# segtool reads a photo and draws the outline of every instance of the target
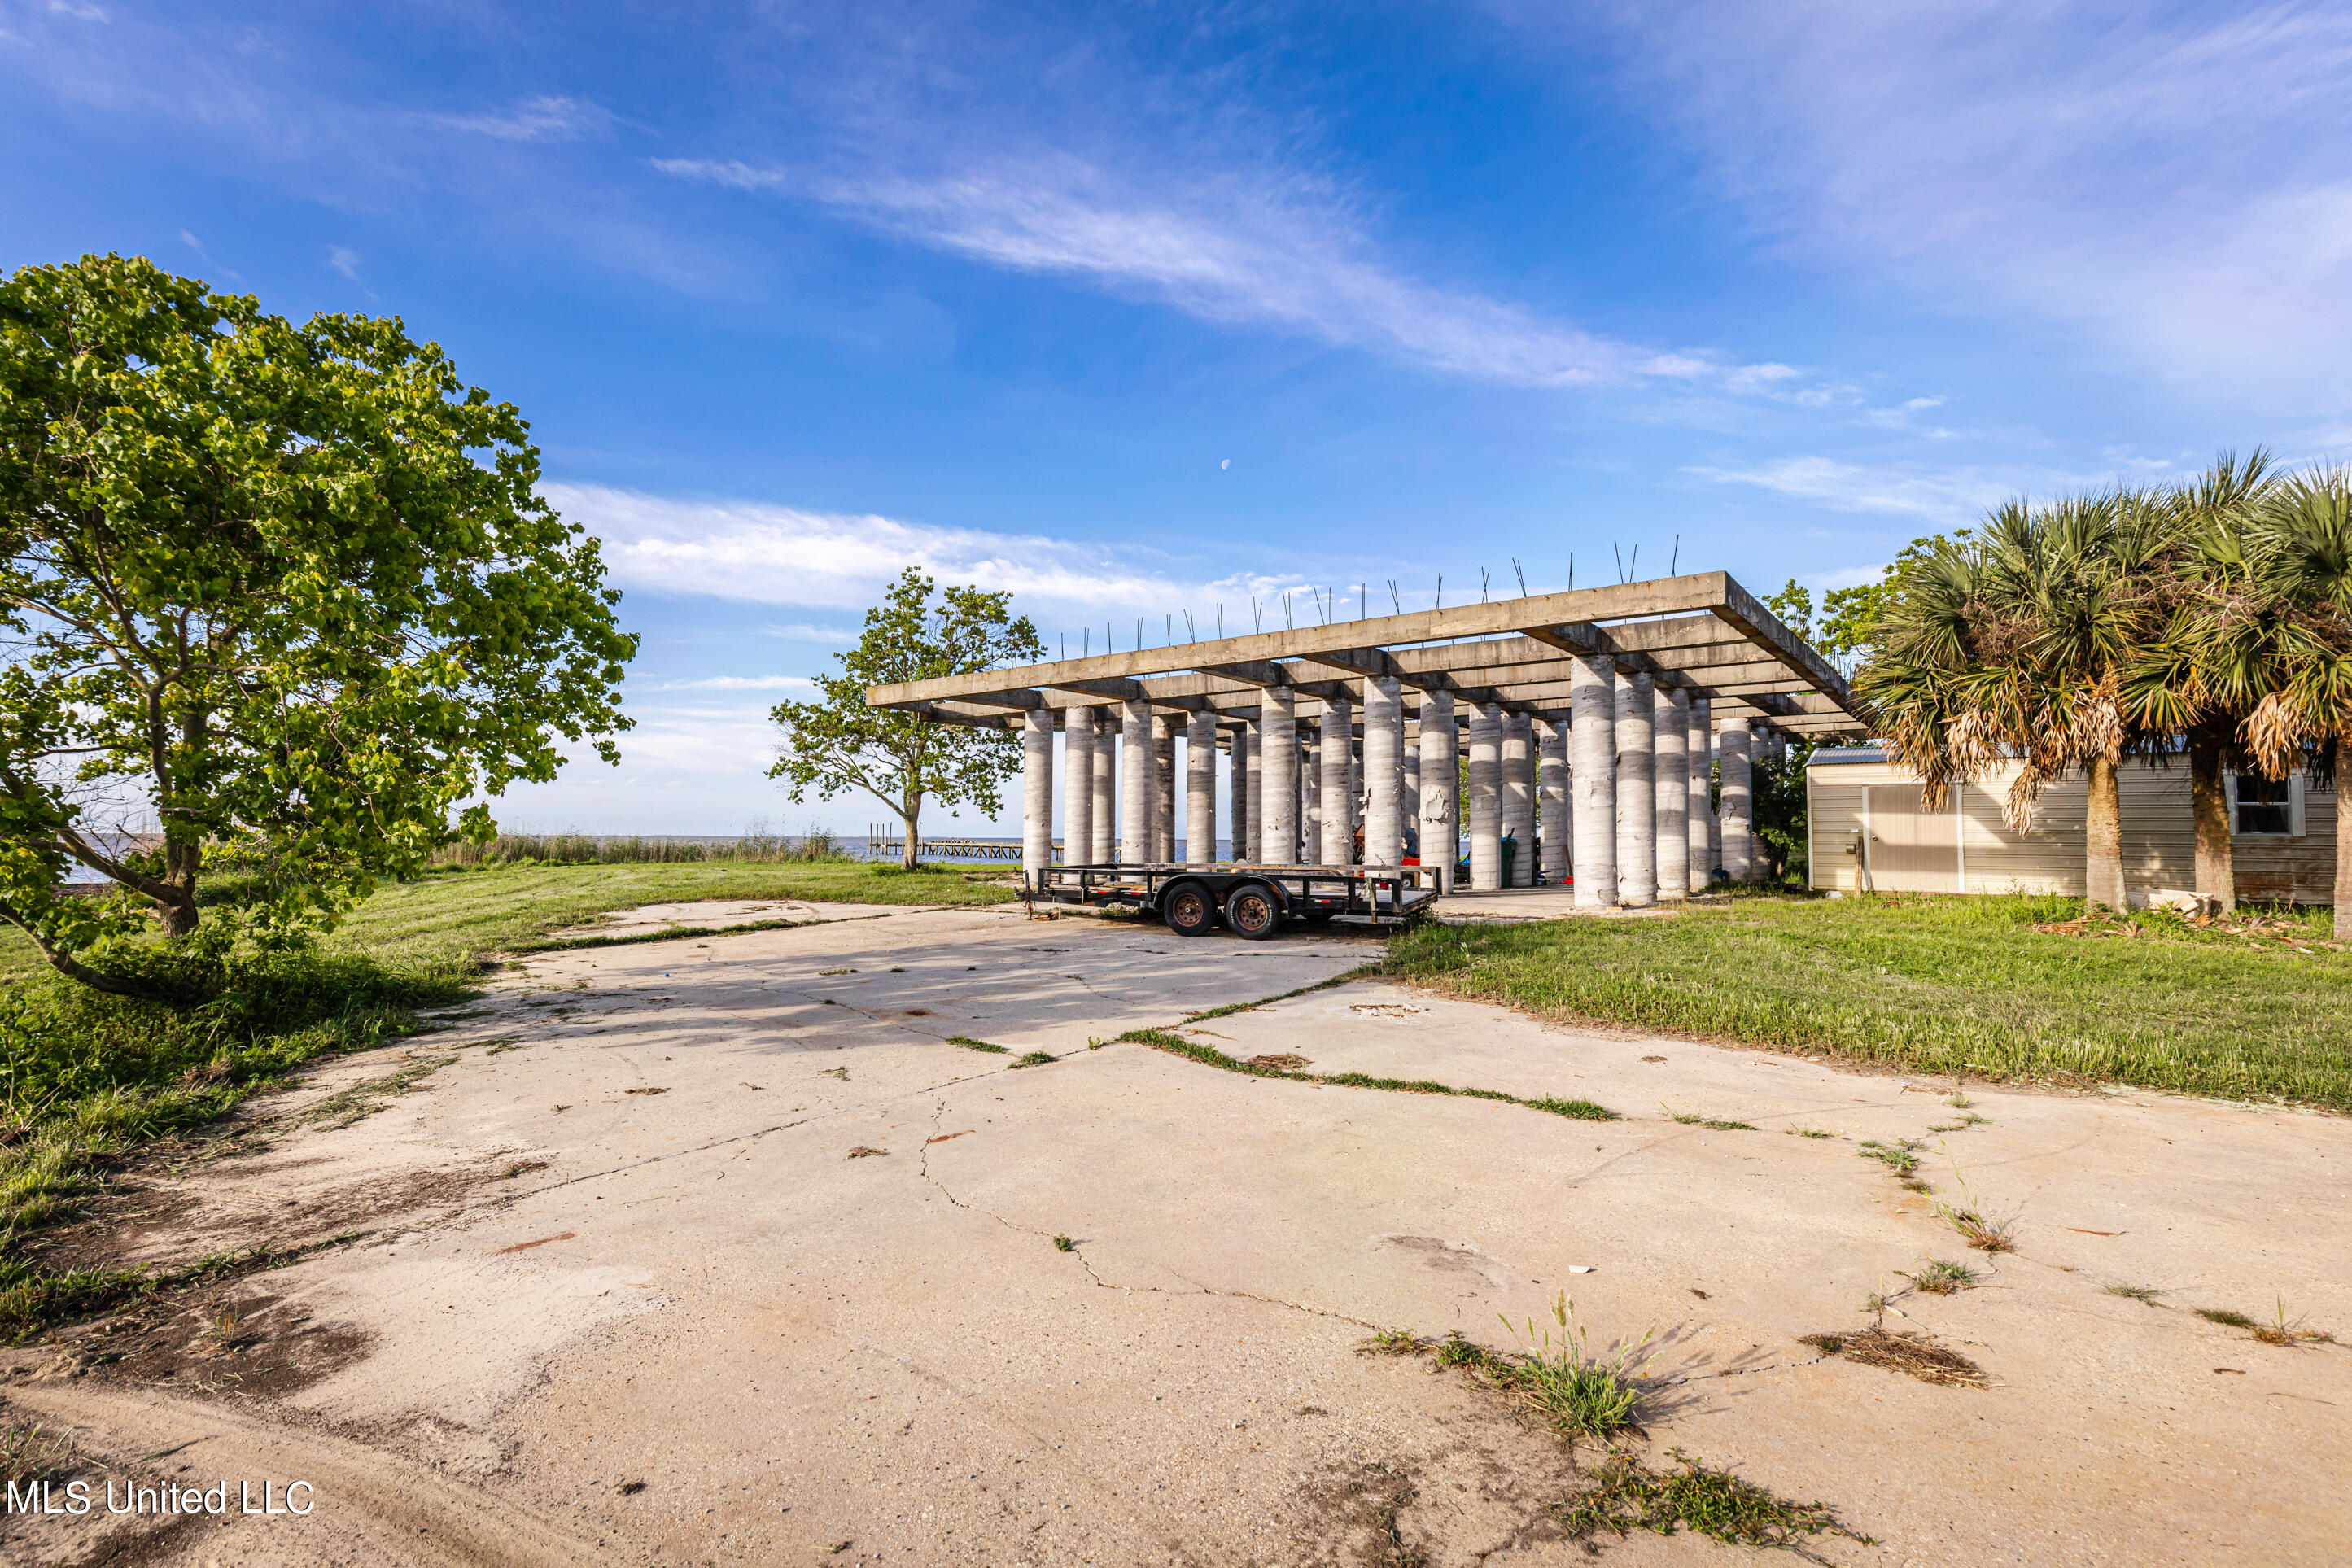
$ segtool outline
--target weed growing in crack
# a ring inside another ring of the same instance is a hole
[[[2277,1301],[2276,1314],[2273,1323],[2254,1326],[2252,1331],[2253,1338],[2264,1343],[2285,1347],[2291,1347],[2306,1343],[2333,1343],[2335,1339],[2330,1332],[2302,1329],[2290,1323],[2284,1310],[2284,1300],[2281,1296]]]
[[[1419,1355],[1437,1348],[1436,1343],[1404,1329],[1379,1329],[1357,1346],[1358,1354],[1385,1356]]]
[[[1938,1203],[1936,1214],[1964,1238],[1969,1248],[1990,1253],[1997,1253],[2014,1249],[2014,1242],[2009,1233],[2010,1222],[1989,1220],[1975,1208]]]
[[[1680,1469],[1669,1472],[1652,1471],[1629,1454],[1613,1448],[1584,1493],[1549,1510],[1573,1540],[1606,1528],[1623,1537],[1638,1527],[1669,1536],[1681,1527],[1727,1544],[1802,1551],[1801,1539],[1827,1531],[1866,1544],[1876,1543],[1843,1525],[1829,1504],[1789,1502],[1723,1469],[1713,1469],[1677,1448],[1669,1451]]]
[[[1676,1113],[1668,1112],[1671,1120],[1680,1124],[1696,1125],[1720,1131],[1743,1130],[1753,1131],[1758,1129],[1754,1125],[1738,1121],[1706,1118],[1695,1113]]]
[[[1949,1295],[1979,1283],[1980,1277],[1974,1269],[1961,1262],[1932,1260],[1916,1272],[1906,1275],[1915,1289],[1927,1293]]]
[[[1947,1098],[1944,1103],[1956,1109],[1967,1110],[1974,1103],[1962,1092],[1956,1092]]]
[[[1804,1335],[1800,1341],[1831,1355],[1837,1355],[1864,1364],[1903,1373],[1925,1382],[1940,1385],[1982,1388],[1990,1386],[1990,1378],[1977,1364],[1917,1333],[1892,1333],[1877,1326],[1859,1332]]]
[[[1449,1085],[1436,1081],[1391,1079],[1356,1072],[1321,1074],[1302,1071],[1306,1060],[1290,1053],[1266,1054],[1244,1060],[1232,1057],[1212,1046],[1168,1030],[1139,1029],[1117,1036],[1118,1041],[1139,1043],[1218,1069],[1251,1076],[1345,1087],[1374,1089],[1410,1093],[1480,1099],[1521,1105],[1577,1120],[1617,1120],[1617,1114],[1590,1101],[1547,1098],[1526,1100],[1501,1091]]]
[[[1827,1140],[1837,1136],[1832,1133],[1818,1129],[1800,1127],[1783,1128],[1785,1134],[1818,1140]]]
[[[1893,1145],[1875,1140],[1864,1142],[1857,1151],[1858,1156],[1881,1161],[1898,1176],[1908,1176],[1916,1173],[1919,1162],[1916,1150],[1921,1145],[1911,1140],[1902,1140]]]
[[[1612,1121],[1620,1119],[1615,1113],[1590,1100],[1545,1097],[1521,1101],[1528,1107],[1571,1119],[1590,1121]]]
[[[978,1051],[999,1054],[1008,1054],[1007,1048],[961,1035],[948,1037],[948,1043]]]
[[[2157,1300],[2164,1292],[2154,1287],[2110,1283],[2105,1287],[2105,1293],[2138,1301],[2142,1304],[2153,1308],[2163,1304]]]
[[[1023,1055],[1011,1065],[1014,1068],[1024,1068],[1051,1063],[1056,1060],[1052,1054],[1042,1051],[1034,1051]]]
[[[1072,1238],[1064,1234],[1057,1234],[1052,1238],[1052,1244],[1058,1252],[1068,1253],[1075,1251],[1076,1244]]]
[[[2255,1320],[2242,1312],[2225,1309],[2200,1308],[2194,1310],[2197,1316],[2219,1325],[2252,1330],[2257,1326]]]
[[[1574,1305],[1562,1292],[1557,1295],[1550,1310],[1560,1337],[1555,1348],[1551,1327],[1538,1330],[1532,1317],[1527,1322],[1527,1350],[1518,1353],[1512,1383],[1523,1404],[1564,1436],[1580,1433],[1599,1438],[1636,1425],[1642,1395],[1636,1382],[1654,1356],[1646,1350],[1655,1331],[1646,1331],[1638,1342],[1621,1344],[1603,1357],[1589,1352],[1589,1331],[1574,1321]]]

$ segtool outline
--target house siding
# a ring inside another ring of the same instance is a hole
[[[2078,775],[2044,787],[2035,801],[2031,825],[2021,832],[2009,825],[2002,807],[2021,764],[2011,763],[1955,790],[1959,799],[1961,868],[1952,889],[1979,894],[2012,892],[2083,894],[2087,785]],[[2187,763],[2184,758],[2163,768],[2127,762],[2119,779],[2126,883],[2129,890],[2154,893],[2190,892],[2194,887],[2194,834]],[[2298,836],[2242,835],[2232,840],[2236,893],[2240,900],[2327,904],[2333,894],[2336,795],[2313,787],[2305,792],[2304,833]],[[1885,761],[1840,761],[1809,767],[1812,852],[1810,885],[1819,891],[1861,892],[1866,789],[1916,784],[1916,775]]]

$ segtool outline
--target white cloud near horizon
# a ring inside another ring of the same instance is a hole
[[[878,516],[819,513],[753,502],[679,500],[599,486],[548,483],[541,493],[564,516],[599,536],[614,581],[624,589],[650,593],[703,595],[738,602],[863,612],[906,567],[916,566],[944,580],[1014,592],[1015,609],[1049,628],[1055,617],[1082,623],[1113,612],[1150,617],[1149,642],[1158,643],[1168,610],[1223,601],[1238,628],[1248,600],[1308,591],[1297,580],[1262,573],[1231,574],[1213,581],[1183,579],[1100,545],[1039,535],[1017,535],[909,523]]]
[[[1788,365],[1722,366],[1705,355],[1629,345],[1475,293],[1412,280],[1377,260],[1371,242],[1347,211],[1301,180],[1289,185],[1237,176],[1136,196],[1103,171],[1066,157],[1000,164],[947,177],[840,177],[729,161],[657,158],[650,166],[680,179],[807,200],[895,236],[1006,269],[1081,277],[1112,291],[1153,297],[1192,315],[1220,324],[1270,324],[1339,346],[1374,350],[1451,374],[1528,387],[1570,387],[1648,380],[1718,380],[1727,391],[1748,391],[1798,376]]]

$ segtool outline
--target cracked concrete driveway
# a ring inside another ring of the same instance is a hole
[[[2343,1228],[2352,1130],[2343,1119],[2133,1094],[2077,1097],[1922,1082],[1747,1050],[1546,1026],[1500,1010],[1361,980],[1189,1025],[1187,1037],[1233,1057],[1603,1103],[1624,1119],[1580,1122],[1515,1103],[1240,1075],[1111,1036],[1336,978],[1378,956],[1376,942],[1340,935],[1185,942],[1155,926],[941,910],[541,956],[409,1057],[448,1061],[352,1125],[300,1124],[304,1106],[401,1066],[403,1051],[339,1064],[253,1112],[255,1148],[155,1183],[149,1258],[371,1233],[222,1292],[248,1305],[253,1343],[143,1381],[76,1340],[11,1372],[5,1398],[137,1473],[190,1481],[315,1472],[319,1506],[304,1518],[13,1521],[8,1551],[22,1561],[90,1561],[119,1547],[160,1562],[1562,1563],[1587,1557],[1545,1514],[1586,1462],[1455,1375],[1354,1352],[1375,1325],[1512,1343],[1497,1314],[1524,1319],[1565,1288],[1598,1342],[1657,1331],[1647,1456],[1678,1446],[1790,1498],[1827,1501],[1875,1544],[1821,1536],[1811,1549],[1837,1563],[2342,1563],[2352,1505],[2352,1354],[2325,1343],[2282,1349],[2192,1314],[2211,1306],[2352,1330]],[[1930,1333],[1984,1368],[1989,1388],[1936,1386],[1816,1350],[1801,1336],[1861,1328],[1869,1292],[1895,1297],[1888,1328]],[[1639,1534],[1597,1544],[1623,1563],[1717,1561],[1738,1554],[1698,1538]],[[2014,1251],[1971,1252],[1934,1209],[1947,1199],[2008,1227]],[[1903,1291],[1929,1257],[1969,1261],[1981,1282],[1950,1297]],[[1909,1140],[1935,1192],[1909,1191],[1865,1147]],[[303,1337],[331,1332],[341,1352],[303,1362]],[[261,1362],[312,1368],[271,1388]]]

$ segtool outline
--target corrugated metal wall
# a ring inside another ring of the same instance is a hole
[[[2019,765],[2012,765],[1960,790],[1965,889],[1956,876],[1954,891],[2050,893],[2081,896],[2084,883],[2084,852],[2087,787],[2078,776],[2046,788],[2037,799],[2032,824],[2023,834],[2010,828],[2002,810]],[[2189,892],[2194,888],[2194,839],[2186,758],[2165,769],[2127,762],[2119,783],[2126,886],[2133,890]],[[2332,902],[2336,796],[2313,789],[2306,792],[2303,836],[2244,835],[2232,841],[2235,878],[2240,899],[2326,904]],[[1916,784],[1913,777],[1888,762],[1853,762],[1815,765],[1807,769],[1812,848],[1810,885],[1818,890],[1859,891],[1867,789]]]

